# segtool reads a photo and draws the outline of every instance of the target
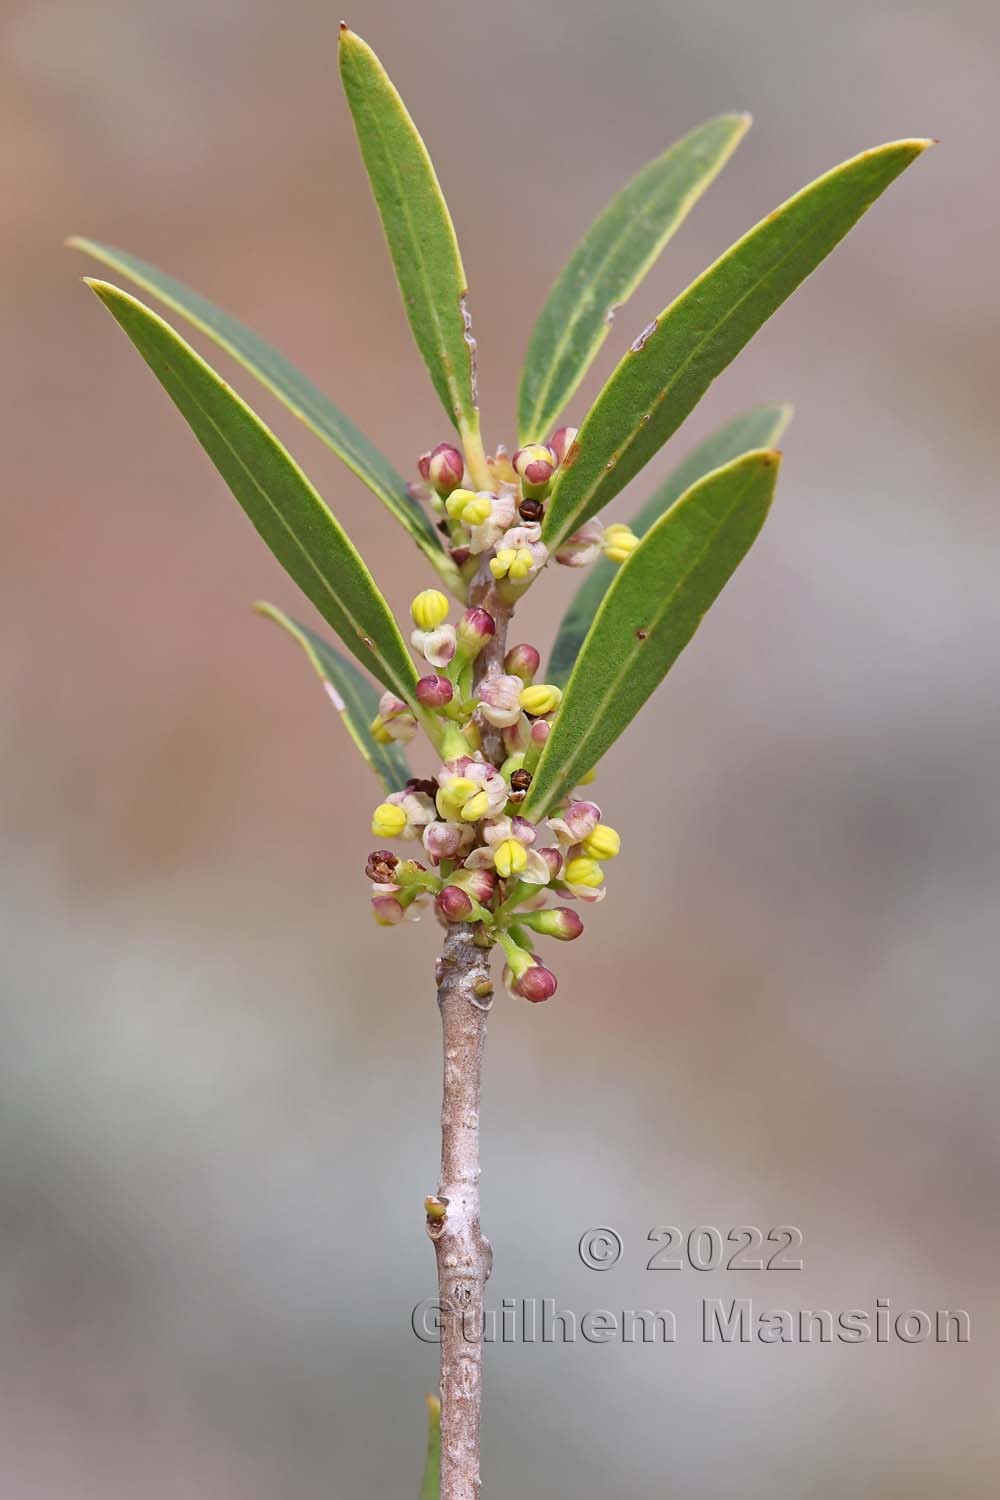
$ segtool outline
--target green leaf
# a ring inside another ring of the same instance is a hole
[[[536,821],[573,789],[614,743],[664,677],[759,532],[770,506],[781,456],[773,451],[752,451],[697,481],[654,525],[618,571],[583,644],[520,813]]]
[[[714,432],[681,464],[653,494],[630,524],[636,535],[642,537],[656,520],[698,479],[751,449],[775,447],[791,418],[793,408],[786,404],[772,404],[749,410]],[[589,568],[562,621],[551,654],[544,680],[560,686],[567,680],[590,624],[617,571],[616,565],[602,557]]]
[[[270,550],[360,662],[402,698],[412,701],[417,673],[390,610],[349,538],[289,454],[245,402],[158,316],[129,294],[107,283],[87,280],[154,372]]]
[[[457,570],[443,549],[430,519],[408,492],[406,482],[367,438],[311,381],[298,371],[285,358],[247,327],[193,290],[144,261],[114,247],[78,236],[66,242],[125,276],[179,315],[232,356],[333,450],[392,513],[446,581],[459,594],[465,593]]]
[[[518,420],[521,443],[543,440],[576,390],[610,330],[616,313],[629,298],[696,202],[722,169],[751,124],[750,115],[728,114],[709,120],[681,139],[634,177],[593,224],[560,275],[540,315],[532,335],[519,392]]]
[[[372,49],[342,23],[339,50],[341,78],[413,335],[445,410],[461,433],[479,433],[479,418],[476,404],[474,346],[469,329],[466,301],[467,282],[452,221],[428,152],[400,97]]]
[[[567,466],[558,471],[543,528],[543,539],[551,550],[610,501],[679,426],[717,376],[775,310],[835,246],[888,185],[931,143],[923,140],[904,140],[867,151],[816,180],[765,218],[688,287],[633,343],[586,417]]]
[[[440,1492],[441,1439],[440,1422],[441,1409],[439,1399],[431,1394],[426,1397],[428,1413],[428,1434],[426,1459],[419,1500],[439,1500]]]
[[[377,690],[348,659],[343,657],[319,636],[269,603],[258,601],[254,607],[257,612],[279,625],[300,645],[323,684],[328,696],[341,717],[353,741],[387,792],[399,791],[411,775],[405,754],[398,743],[381,744],[374,737],[369,726],[377,716],[380,695]]]

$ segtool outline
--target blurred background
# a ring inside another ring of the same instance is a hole
[[[757,125],[618,322],[570,417],[577,420],[629,340],[685,282],[791,191],[861,148],[907,134],[941,137],[749,348],[608,519],[623,519],[707,429],[756,400],[795,400],[779,497],[764,536],[634,732],[608,757],[595,793],[626,845],[583,942],[554,955],[561,991],[543,1008],[498,1002],[491,1026],[484,1115],[485,1225],[497,1252],[491,1298],[552,1297],[569,1309],[674,1308],[676,1346],[494,1346],[489,1353],[484,1468],[489,1496],[836,1497],[989,1497],[1000,1483],[996,1405],[998,776],[996,419],[999,199],[992,193],[998,16],[987,0],[675,1],[358,4],[348,18],[379,50],[425,134],[452,206],[471,283],[487,441],[511,441],[518,366],[539,304],[579,235],[631,171],[711,112],[749,108]],[[439,1075],[433,924],[383,932],[370,923],[363,871],[375,787],[294,646],[248,610],[257,596],[299,603],[159,388],[78,278],[92,268],[60,245],[71,231],[109,240],[161,264],[249,322],[316,378],[408,474],[419,452],[449,435],[406,328],[336,76],[336,13],[318,3],[3,0],[4,540],[0,664],[3,746],[0,1091],[0,1421],[4,1494],[23,1500],[336,1500],[414,1495],[437,1353],[411,1334],[410,1308],[434,1289],[420,1203],[436,1182]],[[700,1298],[752,1296],[756,1307],[967,1308],[969,1345],[703,1346],[697,1336]],[[293,446],[400,609],[430,579],[387,514],[333,456],[241,374],[234,381]],[[791,1224],[804,1234],[802,1273],[646,1272],[650,1228]],[[546,646],[575,579],[562,570],[526,606],[522,633]],[[623,1236],[622,1262],[601,1276],[578,1261],[579,1235],[604,1223]]]

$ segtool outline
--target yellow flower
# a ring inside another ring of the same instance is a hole
[[[423,631],[433,631],[443,624],[448,615],[449,605],[446,596],[438,590],[429,589],[421,592],[411,601],[411,616],[416,626]]]
[[[407,824],[407,815],[402,807],[388,803],[381,803],[375,810],[372,817],[371,830],[376,837],[385,838],[396,838],[400,836]]]
[[[616,523],[605,528],[603,545],[604,555],[611,561],[619,564],[625,561],[635,550],[639,543],[639,539],[628,525]]]
[[[557,686],[548,684],[537,684],[523,688],[519,695],[519,704],[525,712],[535,717],[543,716],[552,712],[561,704],[562,692]]]
[[[567,862],[562,876],[569,885],[577,885],[592,888],[598,888],[603,882],[603,872],[599,863],[593,858],[579,856]]]
[[[621,845],[620,835],[611,826],[598,823],[591,833],[583,840],[581,846],[585,854],[595,860],[607,860],[615,857],[620,853]]]
[[[528,856],[526,847],[516,838],[504,839],[494,850],[494,866],[498,875],[505,879],[521,873],[526,868]]]

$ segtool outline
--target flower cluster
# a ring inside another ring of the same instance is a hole
[[[557,978],[533,951],[539,935],[569,942],[584,928],[575,909],[549,900],[594,903],[604,897],[604,865],[620,852],[620,837],[580,788],[537,824],[521,815],[520,807],[562,701],[560,687],[536,680],[542,660],[536,647],[523,643],[502,651],[495,615],[479,604],[465,609],[453,624],[446,595],[428,588],[411,600],[411,647],[428,669],[418,680],[412,705],[386,692],[371,730],[379,742],[410,740],[422,722],[442,759],[433,777],[412,779],[375,808],[370,826],[377,839],[420,841],[423,859],[406,859],[383,847],[371,853],[366,867],[375,919],[386,927],[415,919],[431,905],[442,924],[471,923],[482,946],[500,945],[505,955],[504,982],[509,992],[535,1002],[551,997]],[[486,462],[492,486],[488,491],[468,488],[465,460],[457,448],[443,443],[420,458],[421,494],[431,504],[460,572],[506,618],[518,597],[549,560],[541,535],[546,498],[559,466],[572,461],[576,429],[562,427],[547,444],[529,443],[509,457],[502,448]],[[555,561],[571,567],[583,567],[601,555],[623,562],[638,542],[628,527],[591,520],[557,549]]]

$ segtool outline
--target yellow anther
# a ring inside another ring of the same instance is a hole
[[[448,515],[453,519],[461,519],[466,505],[477,498],[476,493],[467,489],[458,488],[449,495],[445,502],[445,508]]]
[[[639,539],[627,524],[615,523],[605,528],[603,540],[604,555],[611,561],[619,564],[625,561],[635,550],[639,543]]]
[[[436,797],[436,804],[439,812],[444,820],[454,820],[460,816],[465,805],[477,792],[478,784],[469,778],[454,775],[439,790]]]
[[[489,567],[494,578],[499,579],[506,577],[517,555],[513,548],[502,548],[496,553],[495,557],[490,560]]]
[[[620,853],[621,845],[620,834],[610,826],[599,823],[583,841],[581,846],[585,854],[595,860],[606,860],[614,858]]]
[[[401,835],[407,824],[407,816],[402,807],[389,803],[383,803],[376,807],[372,817],[371,830],[375,836],[383,838],[395,838]]]
[[[522,581],[530,576],[534,566],[534,560],[530,551],[525,548],[519,548],[509,566],[509,575],[512,580]]]
[[[461,518],[464,523],[470,526],[478,525],[488,520],[492,512],[492,502],[489,496],[483,495],[477,495],[467,503],[461,514]]]
[[[598,888],[603,882],[603,872],[599,863],[595,859],[579,856],[567,862],[562,876],[569,885],[579,885],[590,888]]]
[[[411,602],[411,616],[416,626],[423,631],[431,631],[439,627],[447,618],[449,606],[446,596],[438,590],[429,589],[421,592]]]
[[[518,700],[521,707],[528,714],[537,717],[551,713],[561,704],[562,692],[557,686],[549,684],[535,684],[521,690]]]
[[[460,816],[462,821],[473,822],[485,816],[489,810],[489,800],[487,791],[483,790],[478,792],[467,801],[462,808]]]
[[[497,874],[504,879],[522,872],[527,865],[527,852],[524,846],[518,840],[511,838],[502,841],[496,848],[494,852],[494,862]]]

